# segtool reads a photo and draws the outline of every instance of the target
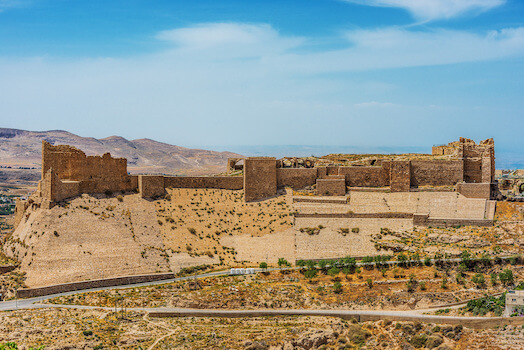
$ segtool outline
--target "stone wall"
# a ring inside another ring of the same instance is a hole
[[[245,158],[244,169],[244,197],[246,202],[258,200],[270,197],[275,195],[277,191],[277,172],[276,174],[277,166],[275,157],[251,157],[246,159]]]
[[[467,226],[484,226],[488,227],[493,225],[493,220],[487,219],[481,219],[459,218],[431,218],[425,214],[415,214],[413,218],[413,225],[416,226],[446,227]]]
[[[138,186],[139,192],[142,198],[153,198],[161,196],[165,194],[165,187],[164,176],[158,175],[138,175]]]
[[[329,178],[324,179],[316,179],[316,189],[317,195],[324,196],[344,196],[346,193],[346,182],[344,178],[331,179]]]
[[[346,179],[346,184],[351,187],[382,187],[389,186],[389,177],[386,168],[382,166],[353,166],[349,167],[338,167],[338,175],[345,175]]]
[[[417,187],[420,186],[453,186],[457,183],[463,181],[463,162],[459,160],[453,160],[449,161],[443,160],[413,160],[411,163],[411,186]]]
[[[482,183],[482,159],[469,159],[465,158],[464,161],[464,177],[463,181],[469,183]]]
[[[391,161],[390,176],[390,184],[392,192],[409,192],[410,188],[410,161]]]
[[[317,175],[317,168],[277,168],[277,187],[291,187],[294,189],[302,189],[308,186],[312,186],[316,183]]]
[[[42,178],[39,185],[40,196],[51,203],[56,202],[85,193],[96,193],[126,191],[134,191],[138,185],[138,178],[127,174],[127,160],[123,158],[112,158],[108,152],[102,156],[86,156],[85,153],[73,147],[65,145],[54,146],[43,140],[42,145]]]
[[[77,282],[53,285],[42,287],[22,289],[19,289],[17,295],[20,298],[26,298],[50,295],[72,291],[104,287],[124,285],[148,282],[171,279],[176,277],[176,273],[157,273],[157,274],[130,276],[103,279]]]
[[[14,219],[14,228],[15,230],[23,219],[25,210],[27,209],[29,205],[28,201],[17,199],[15,204]]]
[[[491,194],[491,183],[462,183],[457,183],[457,191],[463,195],[468,198],[478,198],[489,199]]]
[[[164,179],[166,189],[167,188],[211,188],[218,189],[239,190],[243,189],[243,181],[244,181],[242,176],[203,176],[199,177],[179,176],[166,176]]]
[[[43,140],[42,145],[42,176],[50,169],[56,172],[59,178],[75,181],[92,180],[103,180],[127,177],[127,160],[124,158],[112,158],[108,152],[102,156],[86,156],[84,152],[73,147],[65,145],[54,146]]]

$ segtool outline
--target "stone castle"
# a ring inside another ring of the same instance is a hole
[[[112,158],[108,152],[102,156],[86,156],[84,152],[67,145],[52,145],[44,140],[42,144],[42,176],[36,192],[26,201],[17,203],[15,214],[15,226],[19,223],[24,211],[31,205],[37,205],[48,209],[58,202],[86,193],[110,193],[136,191],[144,198],[155,198],[163,195],[166,188],[207,188],[237,190],[244,190],[244,200],[248,202],[260,200],[276,195],[279,188],[290,187],[296,190],[315,185],[317,196],[345,196],[348,189],[374,188],[392,192],[404,192],[415,191],[422,187],[444,187],[457,192],[468,198],[492,199],[496,194],[494,143],[492,138],[478,143],[462,137],[459,141],[440,146],[433,147],[432,154],[422,158],[412,157],[379,159],[366,166],[359,165],[339,166],[333,165],[317,166],[309,160],[300,162],[295,158],[288,162],[271,157],[249,157],[242,160],[244,165],[238,165],[239,159],[230,159],[227,166],[234,170],[243,169],[243,175],[233,176],[195,176],[129,175],[127,171],[127,160],[122,158]]]

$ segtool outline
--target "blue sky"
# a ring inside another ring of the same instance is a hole
[[[132,139],[145,137],[184,146],[224,149],[248,145],[293,145],[422,147],[455,140],[462,136],[478,140],[494,136],[498,149],[520,153],[524,145],[522,134],[524,95],[524,0],[232,0],[150,1],[0,0],[0,126],[34,130],[64,129],[85,136],[104,137],[116,134]]]

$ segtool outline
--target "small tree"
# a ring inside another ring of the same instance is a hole
[[[512,271],[509,269],[505,269],[503,272],[499,273],[499,278],[501,282],[505,285],[513,283],[514,279],[514,277]]]
[[[418,283],[416,279],[414,274],[411,274],[409,278],[408,282],[406,282],[407,290],[408,292],[412,292],[415,291],[416,288]]]
[[[267,270],[268,266],[269,265],[265,262],[261,262],[259,265],[259,269],[260,268],[264,270]]]
[[[317,270],[313,269],[309,269],[311,270],[306,270],[304,274],[305,277],[310,280],[317,276]]]
[[[366,283],[369,289],[370,287],[370,290],[373,286],[373,280],[372,282],[371,278],[368,278],[366,281]]]
[[[498,280],[498,277],[496,273],[491,273],[490,276],[492,286],[496,286],[498,283],[497,278]]]
[[[307,260],[306,262],[306,266],[310,269],[314,269],[316,265],[316,262],[312,260]]]
[[[447,289],[447,278],[445,277],[444,276],[442,280],[441,287],[443,289]]]
[[[338,294],[342,293],[343,289],[342,284],[338,281],[336,281],[333,286],[333,291]]]
[[[431,265],[431,261],[430,257],[425,257],[424,261],[424,265],[426,266],[430,266]]]
[[[292,265],[284,258],[279,258],[278,261],[278,266],[281,267],[288,267]]]
[[[407,260],[408,260],[406,256],[402,253],[397,256],[397,261],[398,261],[400,266],[406,266]]]
[[[473,263],[470,252],[466,250],[464,250],[460,255],[462,265],[463,263],[469,270],[473,265]]]
[[[475,285],[476,283],[477,288],[482,288],[480,287],[484,286],[485,280],[484,274],[478,273],[473,276],[472,276],[471,280]]]
[[[328,270],[328,274],[332,277],[334,277],[339,274],[340,270],[336,267],[332,266],[334,267],[332,267]]]

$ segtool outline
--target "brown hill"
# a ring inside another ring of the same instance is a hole
[[[45,140],[53,144],[69,144],[82,150],[88,155],[99,155],[109,152],[112,156],[126,158],[128,162],[128,170],[133,173],[148,173],[185,174],[199,175],[216,173],[225,171],[227,157],[242,157],[237,154],[229,152],[220,152],[198,149],[191,149],[146,139],[128,140],[119,136],[112,136],[101,139],[79,136],[66,131],[58,130],[38,132],[14,129],[0,128],[0,166],[12,165],[20,167],[40,167],[41,157],[41,141]]]

